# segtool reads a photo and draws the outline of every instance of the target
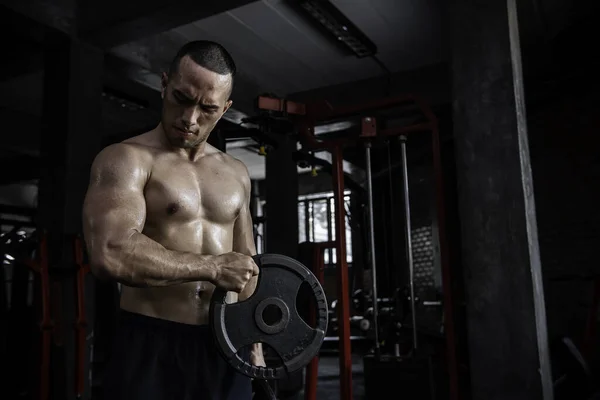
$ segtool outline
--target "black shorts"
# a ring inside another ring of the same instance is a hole
[[[234,370],[218,353],[208,325],[188,325],[145,316],[120,310],[119,322],[111,351],[111,355],[104,377],[104,400],[194,400],[198,399],[217,400],[248,400],[252,399],[251,379]]]

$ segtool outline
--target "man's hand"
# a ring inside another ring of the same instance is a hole
[[[235,252],[231,252],[216,257],[216,263],[214,277],[211,283],[225,290],[240,293],[251,279],[259,274],[259,269],[252,258],[247,255]]]

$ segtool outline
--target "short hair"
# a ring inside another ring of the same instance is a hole
[[[171,62],[168,75],[171,77],[177,72],[182,58],[188,56],[197,64],[209,70],[222,75],[231,74],[233,84],[233,78],[236,73],[236,66],[233,58],[223,46],[215,42],[204,40],[190,42],[181,47]]]

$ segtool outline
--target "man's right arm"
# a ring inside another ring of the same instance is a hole
[[[90,182],[83,209],[83,228],[92,271],[97,277],[112,278],[125,285],[137,287],[165,286],[194,281],[209,281],[219,284],[219,256],[205,256],[187,252],[171,251],[142,233],[145,221],[146,209],[144,189],[149,173],[137,151],[124,144],[117,144],[105,148],[96,158],[92,166]],[[229,290],[238,291],[244,286],[232,281]]]

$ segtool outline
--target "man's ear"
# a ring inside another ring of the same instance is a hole
[[[168,76],[164,71],[161,76],[161,98],[164,99],[166,90],[168,83]]]
[[[233,102],[231,99],[229,100],[225,103],[223,114],[227,112],[227,111],[231,106]]]

